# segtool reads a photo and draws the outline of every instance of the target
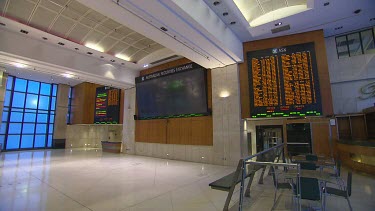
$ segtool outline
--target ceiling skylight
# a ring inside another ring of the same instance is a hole
[[[306,11],[309,9],[307,5],[308,0],[233,0],[241,12],[249,23],[251,27],[259,26],[260,25],[278,20],[292,15]]]

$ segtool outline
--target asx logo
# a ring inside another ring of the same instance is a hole
[[[279,53],[278,52],[278,50],[279,49],[276,48],[272,49],[272,53],[275,54]]]
[[[273,49],[272,50],[273,55],[274,54],[286,52],[287,51],[286,48],[275,48]]]

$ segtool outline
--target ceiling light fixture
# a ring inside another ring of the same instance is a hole
[[[100,52],[104,52],[104,51],[103,47],[100,46],[96,44],[92,43],[86,43],[85,46],[92,49]]]
[[[6,26],[6,24],[1,22],[0,23],[1,26]]]
[[[275,24],[275,26],[279,26],[282,25],[282,22],[279,22]]]
[[[92,55],[94,53],[90,52],[87,52],[87,54]]]
[[[330,3],[331,2],[326,2],[322,5],[324,6],[328,6]]]
[[[80,49],[76,47],[75,50],[79,50]]]
[[[375,18],[371,18],[370,21],[374,21],[375,19]]]
[[[161,27],[160,29],[166,32],[167,30],[168,32],[168,29],[164,27]]]
[[[27,66],[27,65],[19,63],[14,63],[14,66],[18,68],[26,68]]]
[[[233,21],[229,23],[232,25],[237,24],[235,23],[237,22]]]
[[[144,68],[148,67],[150,65],[148,64],[144,64],[143,67]]]
[[[48,40],[48,38],[44,37],[41,38],[44,40]]]
[[[29,32],[25,30],[21,29],[20,31],[21,33],[28,34]]]
[[[336,27],[335,30],[338,30],[343,28],[343,26],[339,26],[341,27]]]
[[[359,14],[361,11],[361,9],[358,9],[354,11],[355,14]]]
[[[130,58],[127,56],[123,54],[119,53],[114,56],[116,57],[126,61],[130,61]]]
[[[72,78],[75,76],[72,74],[68,73],[65,73],[61,74],[63,77],[68,78]]]
[[[58,42],[59,45],[64,46],[65,44],[61,42]]]
[[[214,4],[212,5],[216,6],[220,4],[220,2],[218,1],[216,1],[212,3]]]
[[[109,61],[114,62],[116,61],[112,59]]]
[[[228,15],[228,12],[225,12],[221,15],[226,16]]]
[[[104,58],[104,56],[100,56],[100,58]]]

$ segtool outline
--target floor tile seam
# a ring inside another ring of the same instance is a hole
[[[75,202],[84,207],[92,211],[93,211],[92,209],[88,207],[76,200],[71,197],[65,193],[58,189],[54,187],[50,184],[37,177],[33,175],[30,176],[32,176],[39,180],[43,183],[47,185],[49,187],[53,189],[61,194]]]
[[[172,195],[172,192],[184,187],[191,185],[192,185],[192,184],[205,179],[209,177],[211,175],[207,175],[207,176],[201,178],[197,180],[190,183],[179,186],[175,188],[164,193],[159,194],[151,198],[143,200],[143,201],[137,203],[127,207],[120,211],[125,211],[130,208],[134,207],[145,202],[149,200],[152,200],[165,194],[170,193],[168,194]],[[216,208],[215,205],[214,207]]]

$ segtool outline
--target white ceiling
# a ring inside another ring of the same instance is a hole
[[[108,63],[115,65],[115,69],[121,71],[121,77],[112,76],[104,83],[115,83],[120,87],[126,77],[126,87],[135,84],[129,78],[134,78],[145,64],[174,55],[181,55],[207,68],[216,68],[243,61],[243,55],[242,42],[262,39],[315,30],[323,29],[326,36],[331,36],[367,27],[373,26],[375,22],[369,20],[375,17],[375,0],[252,0],[262,12],[251,16],[254,18],[285,5],[307,2],[309,10],[304,12],[270,22],[256,27],[252,27],[236,5],[233,0],[152,0],[6,0],[0,0],[0,22],[6,22],[6,26],[0,27],[18,33],[22,29],[27,28],[31,33],[21,35],[45,43],[37,45],[39,49],[49,48],[48,45],[68,49],[72,58],[80,57],[82,64],[90,63],[90,68],[94,65],[93,60],[84,59],[88,56],[100,60],[99,64],[104,65]],[[98,78],[105,80],[106,76],[100,73],[100,67],[96,72],[86,68],[79,64],[80,69],[76,69],[83,78],[86,71],[90,78],[81,80],[92,80],[97,73]],[[89,41],[103,46],[104,52],[93,51],[83,45]],[[270,31],[280,26],[274,26],[277,22],[282,22],[282,26],[290,25],[290,30],[274,34]],[[118,52],[130,57],[132,62],[127,62],[114,56]],[[70,68],[69,71],[74,71],[73,66],[57,62],[54,64]],[[45,62],[55,61],[44,54]],[[2,45],[8,45],[0,40],[0,54]],[[57,42],[64,42],[65,46],[58,46]],[[357,15],[353,12],[358,9],[362,10]],[[41,40],[45,36],[49,40]],[[214,1],[220,2],[215,6]],[[77,56],[82,53],[85,57]],[[266,7],[269,3],[273,7]],[[90,50],[93,54],[87,55]]]

